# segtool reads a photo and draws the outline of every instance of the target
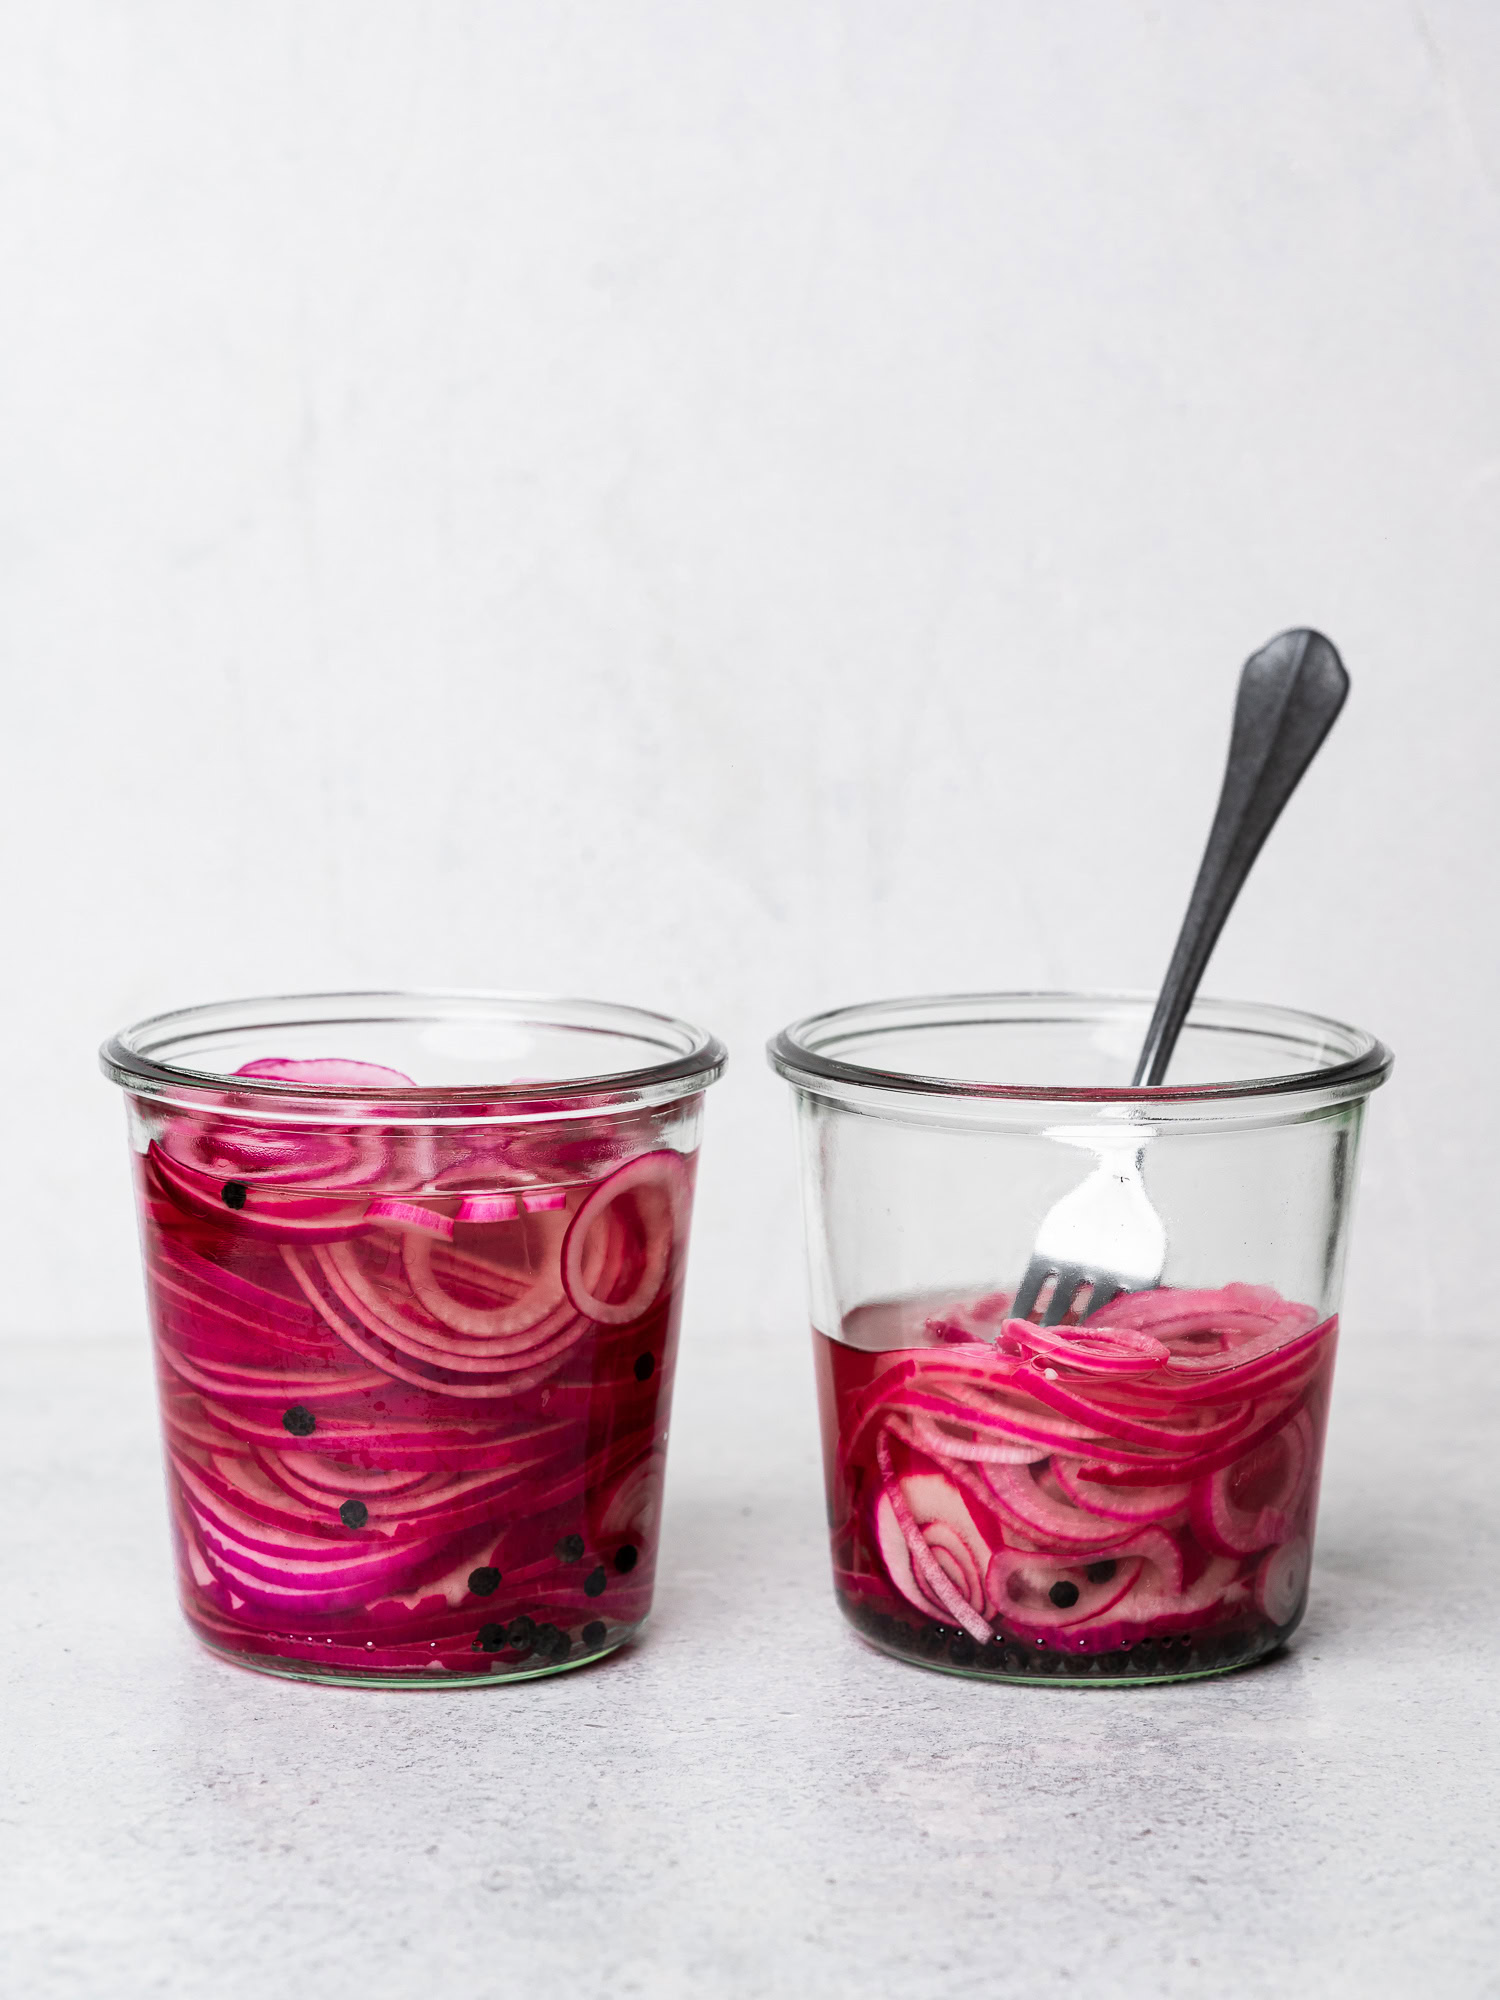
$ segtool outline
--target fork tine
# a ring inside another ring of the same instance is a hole
[[[1028,1265],[1020,1286],[1010,1309],[1010,1317],[1024,1320],[1030,1317],[1042,1287],[1052,1273],[1052,1267],[1042,1259],[1033,1257]]]
[[[1081,1318],[1086,1319],[1122,1295],[1124,1288],[1115,1280],[1107,1274],[1099,1274],[1094,1280],[1092,1294],[1087,1309]]]
[[[1086,1273],[1076,1266],[1059,1266],[1057,1272],[1056,1283],[1041,1323],[1045,1327],[1059,1325],[1066,1317],[1077,1294],[1087,1280]]]

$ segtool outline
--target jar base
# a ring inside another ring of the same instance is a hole
[[[854,1605],[840,1597],[840,1609],[859,1637],[876,1650],[907,1664],[962,1678],[1024,1686],[1135,1687],[1221,1677],[1269,1658],[1282,1648],[1301,1620],[1302,1608],[1282,1627],[1260,1624],[1141,1640],[1112,1652],[1065,1654],[1053,1647],[1001,1637],[981,1646],[960,1630],[914,1619],[910,1622],[867,1605]]]
[[[314,1661],[235,1648],[209,1638],[193,1627],[194,1637],[205,1651],[233,1666],[274,1678],[355,1689],[432,1691],[471,1689],[551,1677],[593,1665],[628,1646],[642,1629],[645,1620],[618,1628],[601,1644],[564,1660],[526,1661],[514,1664],[497,1663],[477,1670],[365,1671],[343,1665],[323,1667]]]

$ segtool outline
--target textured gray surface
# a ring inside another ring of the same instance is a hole
[[[835,1618],[825,1577],[808,1358],[799,1343],[733,1353],[699,1337],[685,1357],[674,1442],[664,1582],[651,1632],[631,1655],[561,1679],[461,1694],[374,1694],[299,1687],[239,1672],[198,1652],[178,1623],[170,1594],[146,1357],[133,1343],[0,1348],[12,1414],[1,1480],[13,1534],[7,1556],[3,1791],[0,1795],[0,1981],[7,1996],[395,1996],[447,1989],[467,1995],[900,1994],[1260,1995],[1284,1992],[1500,1994],[1500,1883],[1495,1840],[1500,1497],[1493,1440],[1500,1352],[1484,1343],[1349,1339],[1336,1398],[1313,1612],[1283,1659],[1226,1681],[1153,1690],[1004,1689],[931,1675],[868,1651]]]

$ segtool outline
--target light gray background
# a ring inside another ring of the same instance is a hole
[[[19,0],[0,11],[0,609],[7,904],[5,1207],[12,1245],[0,1310],[11,1332],[127,1330],[141,1320],[118,1106],[92,1065],[103,1032],[166,1005],[281,988],[420,983],[584,991],[684,1012],[727,1038],[735,1067],[711,1106],[693,1317],[723,1335],[802,1322],[787,1114],[760,1045],[791,1014],[879,993],[1041,983],[1151,985],[1162,968],[1212,807],[1238,664],[1279,627],[1316,622],[1345,650],[1356,692],[1312,782],[1280,828],[1210,973],[1209,990],[1304,1004],[1372,1026],[1398,1050],[1397,1082],[1375,1105],[1348,1307],[1356,1325],[1479,1324],[1494,1286],[1476,1282],[1492,1201],[1497,570],[1500,517],[1500,12],[1482,0],[850,3],[258,0],[254,6]]]

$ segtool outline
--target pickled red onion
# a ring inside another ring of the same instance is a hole
[[[175,1525],[188,1612],[215,1644],[361,1672],[473,1671],[479,1633],[501,1632],[500,1652],[520,1599],[541,1649],[632,1626],[649,1600],[663,1444],[657,1406],[669,1374],[690,1166],[680,1154],[650,1168],[635,1190],[619,1157],[629,1124],[571,1125],[552,1146],[475,1124],[439,1175],[428,1143],[377,1123],[281,1130],[244,1095],[234,1109],[162,1113],[139,1171]],[[405,1085],[397,1073],[336,1064],[317,1073],[291,1062],[251,1066],[263,1080],[371,1092]],[[574,1217],[616,1180],[575,1242],[575,1281],[607,1314],[591,1319],[567,1296],[561,1246]],[[561,1562],[553,1545],[579,1532],[589,1552],[577,1568]]]
[[[1044,1329],[1004,1319],[1002,1296],[947,1306],[927,1324],[928,1346],[877,1350],[829,1341],[835,1440],[828,1459],[839,1587],[861,1618],[901,1604],[985,1647],[1008,1636],[1090,1657],[1150,1637],[1245,1631],[1269,1619],[1279,1635],[1299,1614],[1336,1324],[1261,1288],[1235,1285],[1216,1293],[1131,1295],[1080,1327]],[[903,1328],[913,1323],[910,1302],[893,1302],[890,1319]],[[861,1308],[871,1327],[885,1308]]]

